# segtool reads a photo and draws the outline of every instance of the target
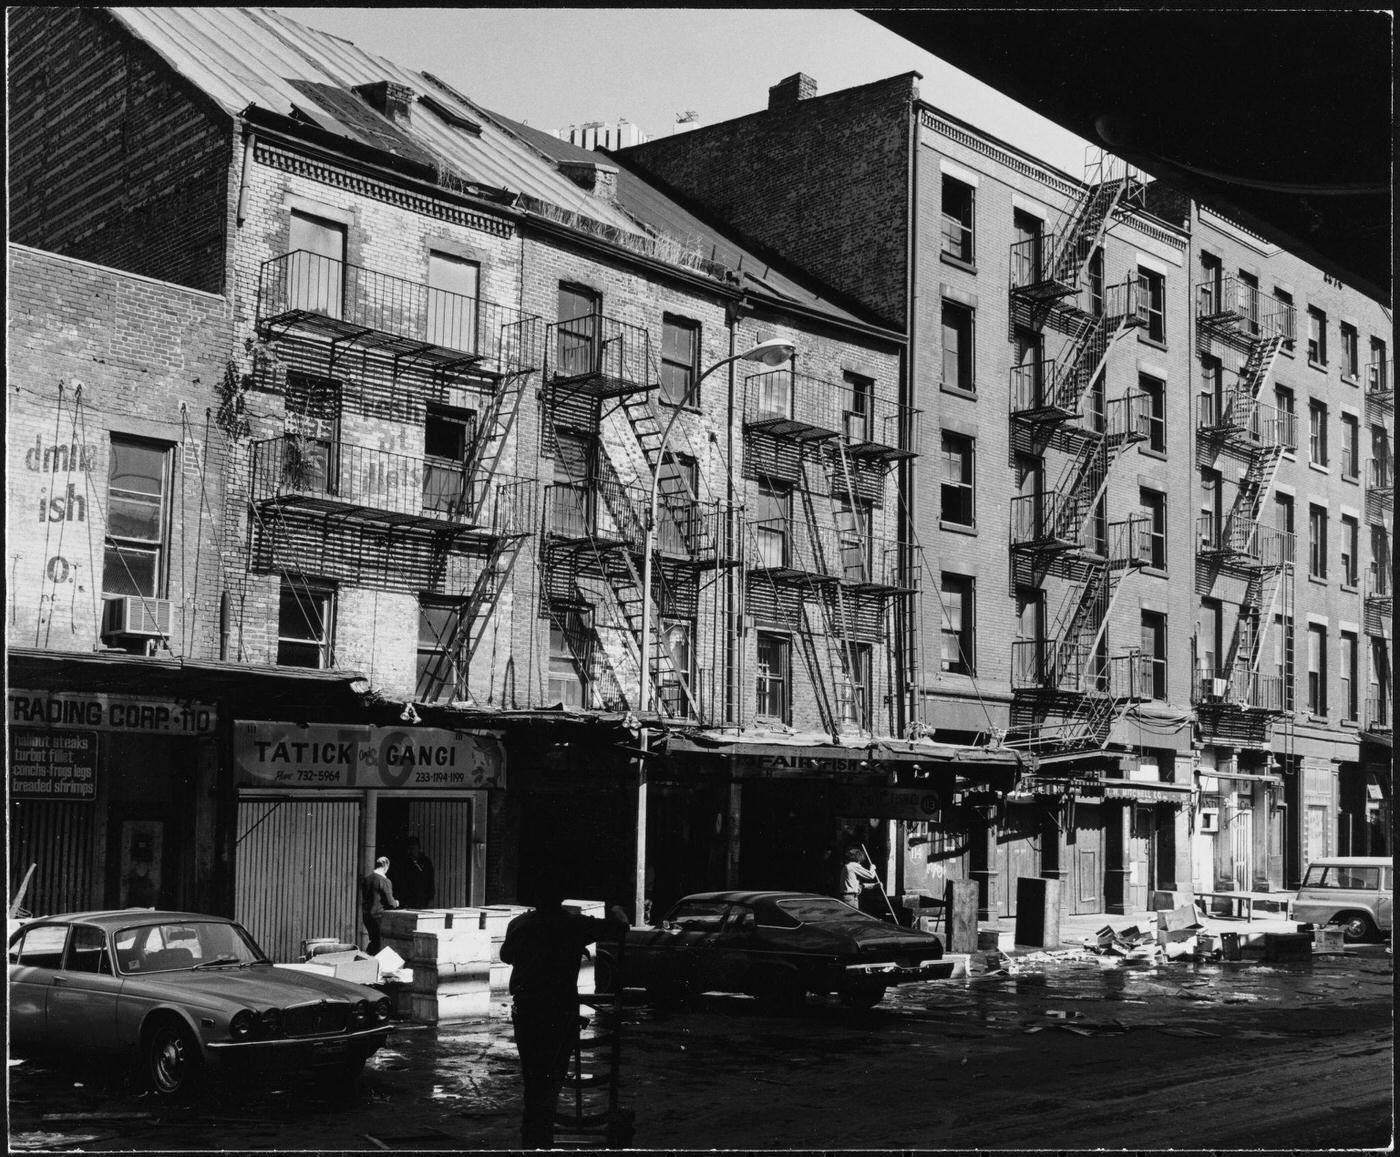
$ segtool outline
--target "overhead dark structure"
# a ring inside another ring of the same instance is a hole
[[[1180,189],[1386,305],[1390,304],[1392,269],[1392,19],[1382,11],[1002,11],[906,9],[865,11],[870,19],[1061,125]]]

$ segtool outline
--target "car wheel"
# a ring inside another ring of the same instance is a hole
[[[1372,939],[1375,935],[1376,930],[1374,924],[1368,915],[1362,912],[1351,912],[1342,914],[1334,919],[1333,924],[1342,928],[1344,940],[1348,942],[1363,942]]]
[[[155,1025],[148,1037],[145,1051],[147,1076],[151,1089],[160,1096],[173,1098],[190,1095],[196,1088],[202,1074],[203,1064],[198,1045],[185,1024],[172,1020],[163,1020]]]
[[[886,993],[886,985],[873,985],[847,991],[842,994],[842,1000],[849,1007],[860,1009],[869,1009],[880,1003]]]

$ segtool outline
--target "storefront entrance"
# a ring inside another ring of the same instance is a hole
[[[1075,809],[1073,826],[1067,832],[1067,888],[1070,898],[1070,911],[1074,914],[1096,913],[1104,910],[1103,880],[1104,870],[1103,820],[1100,808],[1080,802]]]

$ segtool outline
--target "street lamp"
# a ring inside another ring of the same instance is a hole
[[[645,889],[647,791],[647,757],[649,733],[644,716],[652,709],[650,672],[651,620],[651,593],[656,526],[658,513],[660,471],[677,418],[706,378],[715,371],[738,361],[756,362],[773,368],[789,362],[795,353],[795,344],[784,339],[770,338],[745,351],[722,359],[709,366],[691,383],[682,399],[677,403],[663,431],[655,464],[651,471],[648,517],[645,526],[643,575],[642,580],[642,617],[639,662],[639,712],[643,717],[641,721],[636,826],[636,872],[634,902],[634,920],[640,924],[644,911]]]

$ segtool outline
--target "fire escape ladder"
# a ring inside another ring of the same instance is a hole
[[[1101,245],[1114,214],[1119,208],[1132,184],[1132,180],[1123,176],[1095,182],[1080,199],[1068,227],[1061,231],[1062,239],[1053,258],[1052,271],[1054,279],[1066,284],[1077,284],[1087,263],[1096,249]],[[1101,160],[1098,165],[1101,175],[1103,164]]]
[[[550,619],[561,631],[571,654],[588,671],[590,681],[596,677],[601,685],[598,689],[601,693],[593,697],[595,702],[627,706],[630,701],[595,627],[588,625],[576,607],[547,600],[547,609]],[[583,591],[574,586],[579,605],[589,605]]]
[[[662,464],[662,442],[665,431],[665,425],[648,393],[630,393],[622,396],[619,400],[622,409],[628,420],[628,424],[653,476],[659,471]],[[660,476],[659,491],[663,499],[683,496],[693,504],[698,504],[698,497],[683,470]],[[693,458],[698,459],[680,422],[675,433],[679,434],[683,448]]]
[[[820,604],[826,629],[824,633],[827,655],[827,668],[836,679],[842,670],[854,674],[853,651],[848,636],[849,625],[841,583],[841,571],[829,563],[823,529],[813,498],[811,462],[805,452],[802,461],[802,475],[799,487],[812,554],[812,572],[821,577],[836,580],[829,584],[835,588],[829,595],[812,582],[804,583],[803,612],[804,628],[810,632],[809,599],[814,599]],[[822,675],[822,668],[820,663],[814,668],[824,717],[829,723],[828,729],[835,738],[839,732],[840,718],[835,703]],[[818,469],[816,473],[830,491],[830,482],[824,470]],[[835,522],[835,501],[833,497],[832,502],[833,529]]]
[[[480,425],[480,432],[473,446],[466,465],[465,475],[474,492],[485,499],[501,459],[504,448],[518,415],[519,405],[530,371],[516,371],[503,376],[492,396]]]
[[[1262,572],[1256,601],[1258,625],[1253,637],[1249,662],[1249,670],[1257,675],[1264,652],[1264,643],[1276,616],[1281,616],[1285,623],[1293,618],[1293,564],[1285,561],[1285,565]]]
[[[1238,384],[1239,391],[1246,397],[1258,399],[1262,388],[1270,375],[1276,356],[1286,339],[1284,332],[1279,332],[1252,342],[1245,364],[1240,370]]]
[[[1226,526],[1227,532],[1233,523],[1240,519],[1251,524],[1257,523],[1264,497],[1271,488],[1276,469],[1283,452],[1281,443],[1260,448],[1251,458],[1245,474],[1240,483]]]
[[[873,683],[872,673],[861,672],[858,662],[858,650],[851,637],[853,623],[850,617],[844,583],[847,578],[842,538],[844,531],[840,524],[836,487],[828,485],[837,571],[828,571],[837,581],[831,585],[838,631],[845,662],[844,671],[857,702],[858,730],[862,727],[870,705],[860,700],[868,681]],[[850,511],[855,538],[855,549],[859,551],[862,580],[869,581],[874,578],[873,570],[875,563],[869,529],[865,522],[853,482],[851,469],[844,438],[837,438],[833,453],[840,465],[841,477]]]

